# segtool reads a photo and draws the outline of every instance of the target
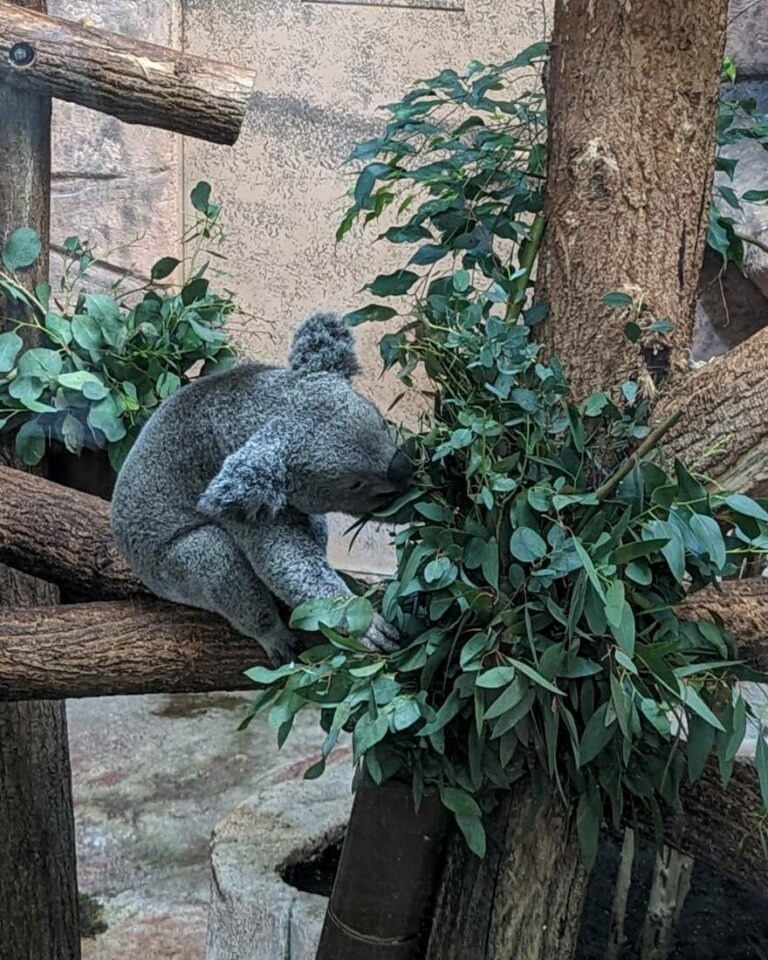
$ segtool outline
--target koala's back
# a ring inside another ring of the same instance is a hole
[[[146,552],[149,545],[161,546],[184,530],[203,524],[207,521],[195,511],[198,498],[218,471],[226,456],[240,446],[252,432],[268,419],[285,390],[282,380],[290,376],[290,371],[248,362],[220,374],[203,377],[184,387],[161,405],[146,423],[120,471],[112,501],[112,526],[118,545],[127,557]]]

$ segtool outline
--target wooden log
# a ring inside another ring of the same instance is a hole
[[[251,685],[242,673],[251,666],[269,664],[265,653],[257,643],[236,633],[224,620],[206,612],[160,601],[137,599],[133,601],[100,602],[49,607],[18,608],[0,611],[0,701],[61,697],[68,698],[131,694],[197,692],[246,689]]]
[[[763,495],[768,494],[768,392],[765,388],[765,372],[768,367],[768,330],[764,329],[727,353],[672,383],[653,413],[660,423],[673,410],[682,409],[683,417],[664,439],[662,449],[666,456],[680,458],[691,468],[702,472],[726,488]]]
[[[63,487],[45,479],[0,466],[0,562],[55,583],[71,596],[99,599],[120,599],[146,592],[127,567],[112,541],[109,518],[109,505],[99,498]]]
[[[157,127],[217,143],[232,144],[237,140],[255,80],[253,71],[189,55],[166,48],[0,2],[0,81],[22,91],[41,94],[73,102],[114,116],[125,122]]]
[[[222,619],[211,613],[136,595],[133,600],[70,604],[55,608],[12,609],[0,611],[0,702],[55,697],[67,698],[127,694],[241,689],[248,686],[242,675],[245,668],[269,662],[259,644],[238,634]],[[768,585],[762,581],[738,581],[724,584],[722,590],[704,591],[679,611],[690,619],[719,614],[730,628],[739,630],[740,655],[755,668],[768,671]],[[98,582],[93,580],[94,593],[98,596]],[[67,498],[73,492],[60,488]]]

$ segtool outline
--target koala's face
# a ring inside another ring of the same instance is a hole
[[[288,502],[304,513],[340,512],[359,516],[381,507],[408,489],[412,476],[412,464],[398,448],[396,430],[385,421],[374,405],[359,394],[341,378],[320,376],[307,383],[303,399],[307,421],[315,425],[306,432],[300,457],[293,462],[288,481]]]

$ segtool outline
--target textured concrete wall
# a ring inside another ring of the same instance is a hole
[[[181,235],[179,217],[180,137],[158,130],[128,124],[72,104],[55,101],[53,125],[52,216],[51,237],[55,251],[68,234],[91,240],[99,251],[106,254],[107,268],[101,271],[105,283],[116,280],[127,267],[144,276],[159,256],[176,253]],[[49,0],[49,13],[168,46],[177,46],[180,41],[180,8],[177,0],[66,0]],[[132,247],[117,249],[133,241]]]
[[[374,135],[382,126],[378,106],[401,96],[413,81],[449,66],[461,69],[473,58],[491,62],[507,58],[531,42],[546,36],[542,0],[336,0],[183,0],[183,38],[187,50],[247,65],[257,71],[256,90],[241,138],[232,151],[187,140],[184,144],[185,194],[198,178],[209,179],[224,203],[239,296],[254,317],[237,325],[236,335],[249,354],[283,361],[291,332],[304,315],[319,308],[346,310],[367,302],[355,292],[389,261],[393,267],[403,263],[395,254],[371,246],[371,236],[335,247],[334,238],[350,179],[342,164],[355,142]],[[391,558],[383,538],[370,532],[359,540],[351,555],[335,536],[331,552],[334,562],[349,569],[375,572],[390,568]],[[381,330],[363,327],[359,333],[366,374],[362,387],[385,408],[399,390],[395,382],[381,379],[376,342]]]

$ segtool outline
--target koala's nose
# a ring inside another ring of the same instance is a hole
[[[398,486],[403,487],[407,486],[411,481],[413,474],[413,468],[409,459],[401,450],[397,450],[392,459],[388,468],[387,475],[387,480]]]

